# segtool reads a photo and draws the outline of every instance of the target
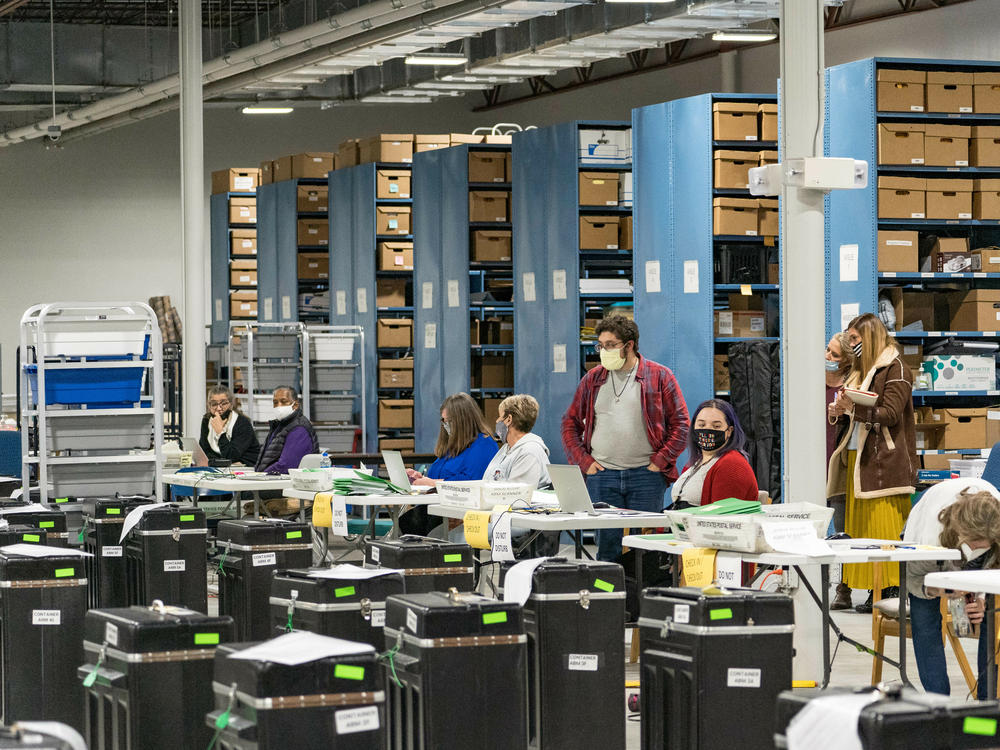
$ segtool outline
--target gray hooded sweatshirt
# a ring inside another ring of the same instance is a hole
[[[509,482],[533,485],[537,488],[547,487],[551,484],[548,471],[549,459],[549,451],[541,438],[531,432],[519,439],[512,447],[505,443],[496,454],[484,472],[483,479],[487,481]]]

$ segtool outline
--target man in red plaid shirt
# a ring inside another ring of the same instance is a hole
[[[562,440],[568,460],[583,470],[592,500],[623,508],[655,512],[663,510],[665,489],[677,478],[676,459],[685,450],[689,427],[689,415],[677,381],[667,367],[642,357],[638,351],[639,330],[634,321],[623,316],[612,316],[599,322],[596,328],[601,365],[592,369],[584,376],[562,421]],[[597,531],[598,560],[615,561],[620,557],[622,532],[619,528]]]

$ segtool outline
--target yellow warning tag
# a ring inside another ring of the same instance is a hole
[[[319,493],[314,496],[312,512],[312,525],[318,528],[332,528],[332,509],[331,511],[332,497],[330,493]]]
[[[490,549],[489,535],[490,511],[468,511],[463,518],[465,540],[471,547],[481,549]]]

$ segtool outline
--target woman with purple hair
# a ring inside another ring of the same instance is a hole
[[[671,490],[675,508],[709,504],[723,499],[734,498],[750,501],[758,500],[758,485],[743,448],[747,439],[731,406],[727,401],[710,399],[700,404],[694,412],[689,437],[689,462]]]

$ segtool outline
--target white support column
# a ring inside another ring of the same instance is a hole
[[[824,505],[826,480],[824,370],[821,363],[825,345],[825,312],[824,197],[821,191],[785,187],[782,191],[781,263],[782,401],[783,501],[788,502],[804,501]],[[782,160],[823,155],[824,71],[822,0],[782,0],[780,29],[781,129]],[[821,639],[824,635],[816,606],[797,607],[795,679],[822,679]],[[809,578],[818,592],[818,575]]]
[[[205,310],[208,279],[206,257],[203,133],[202,48],[202,17],[200,0],[181,0],[179,7],[179,36],[181,179],[184,293],[182,321],[183,327],[183,377],[184,433],[189,436],[196,435],[204,409],[204,399],[206,388],[205,365]]]

